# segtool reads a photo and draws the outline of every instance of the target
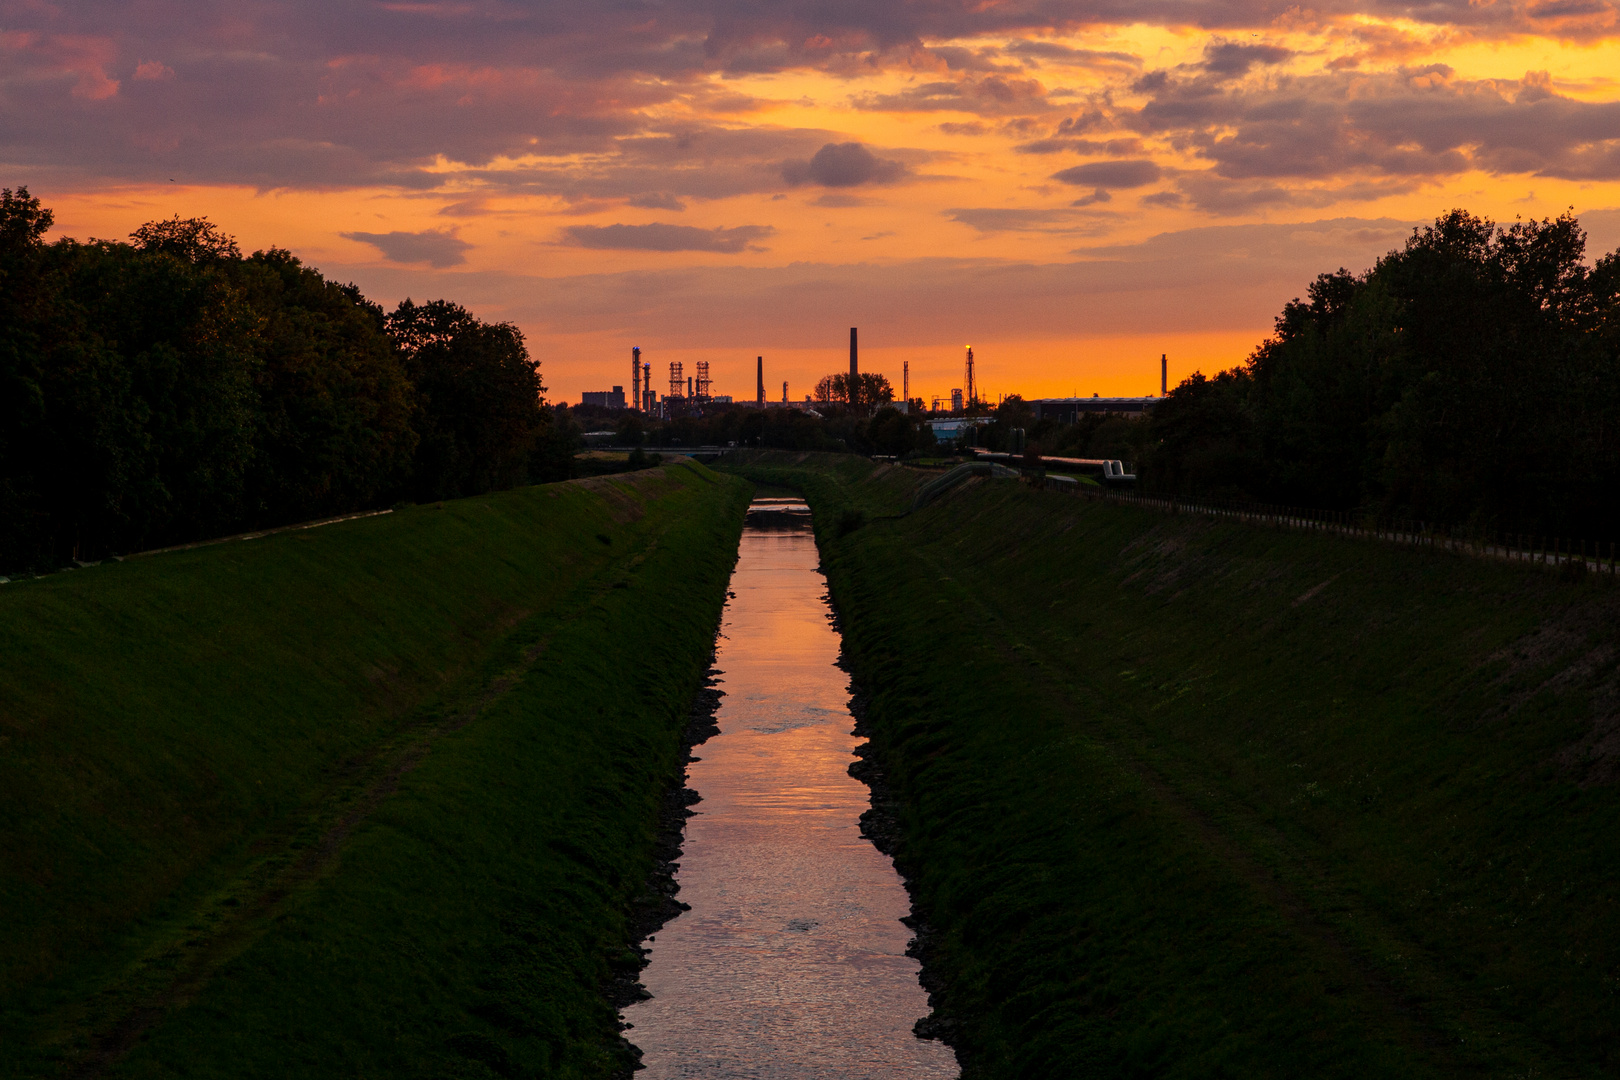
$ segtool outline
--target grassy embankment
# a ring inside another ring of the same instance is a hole
[[[620,1062],[613,1014],[598,992],[623,954],[628,907],[647,875],[661,789],[676,776],[679,728],[706,666],[749,487],[691,464],[406,509],[391,515],[106,565],[0,588],[0,1072],[7,1075],[248,1076],[599,1076]]]
[[[921,478],[851,460],[744,455],[732,468],[758,480],[801,486],[811,501],[852,668],[870,698],[876,756],[898,793],[905,838],[899,858],[935,935],[928,963],[944,984],[935,1001],[972,1078],[1119,1076],[1613,1076],[1620,1068],[1620,736],[1616,722],[1620,595],[1608,582],[1564,583],[1548,572],[1316,535],[1276,531],[1091,502],[1009,481],[975,482],[917,514],[891,521]],[[868,517],[847,535],[851,507]]]

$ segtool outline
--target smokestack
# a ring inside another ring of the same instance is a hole
[[[686,395],[688,399],[694,398],[693,377],[688,376],[687,379],[687,391]]]
[[[637,347],[632,347],[632,386],[631,409],[639,409],[642,405],[641,381],[642,369],[640,358],[641,350]]]
[[[757,396],[757,406],[762,409],[764,408],[766,403],[765,388],[763,378],[763,358],[761,356],[756,358]]]
[[[857,328],[851,326],[850,333],[850,352],[849,383],[847,393],[848,402],[852,408],[857,404],[859,391],[858,368]]]
[[[788,382],[784,380],[782,387],[782,402],[784,406],[788,403]]]
[[[1161,354],[1161,397],[1167,396],[1167,354]]]

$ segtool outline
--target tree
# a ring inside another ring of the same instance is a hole
[[[814,393],[816,400],[824,404],[840,402],[852,407],[880,407],[894,401],[893,387],[885,376],[877,373],[859,372],[854,384],[854,395],[851,394],[851,382],[847,372],[839,372],[822,378],[817,384]]]
[[[42,206],[38,198],[31,196],[26,186],[21,186],[14,192],[8,188],[0,189],[0,251],[7,254],[35,250],[42,246],[43,237],[54,222],[53,212]]]
[[[531,454],[544,439],[551,412],[544,410],[538,362],[530,360],[521,332],[514,325],[483,323],[460,306],[443,300],[417,305],[407,298],[386,320],[387,330],[399,349],[418,394],[417,427],[419,438],[412,483],[419,500],[433,500],[478,493],[523,482],[528,478]]]
[[[256,253],[235,267],[233,277],[261,324],[254,338],[258,360],[254,375],[257,394],[255,452],[248,485],[250,513],[258,521],[281,521],[335,514],[387,500],[407,485],[418,437],[412,426],[417,396],[398,353],[385,331],[382,308],[366,300],[355,287],[328,281],[285,250],[274,249]]]
[[[149,222],[139,227],[131,236],[138,250],[151,253],[167,253],[193,263],[208,263],[240,259],[241,255],[235,240],[205,218],[193,218],[183,219],[176,215],[169,220]]]
[[[1157,408],[1149,424],[1156,444],[1143,475],[1149,486],[1192,493],[1224,488],[1269,501],[1368,511],[1479,530],[1609,537],[1620,531],[1620,513],[1605,494],[1620,482],[1620,269],[1615,255],[1585,266],[1585,235],[1573,215],[1503,227],[1459,209],[1420,229],[1366,273],[1323,273],[1277,317],[1274,334],[1259,345],[1244,366],[1215,377],[1190,379]]]

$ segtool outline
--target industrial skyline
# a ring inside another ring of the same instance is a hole
[[[622,386],[616,384],[609,390],[581,391],[580,403],[606,407],[639,409],[648,413],[660,413],[660,401],[672,398],[691,403],[750,404],[758,408],[814,403],[810,395],[795,403],[788,398],[788,381],[783,380],[781,401],[768,401],[765,388],[765,356],[757,353],[754,363],[755,393],[752,398],[715,389],[710,361],[697,361],[695,376],[685,376],[683,361],[669,361],[668,391],[662,400],[650,387],[650,361],[643,361],[641,347],[631,348],[632,391],[626,395]],[[1016,388],[991,395],[978,381],[973,347],[967,346],[959,386],[951,386],[942,393],[916,394],[925,412],[960,412],[968,408],[998,404],[1001,398],[1020,393]],[[1087,397],[1112,401],[1143,402],[1168,393],[1168,354],[1159,354],[1160,394],[1103,396],[1097,391],[1082,396],[1077,388],[1070,395],[1022,395],[1028,400],[1079,401]],[[848,377],[853,386],[860,373],[858,326],[849,328]],[[910,360],[901,361],[900,385],[896,389],[895,403],[912,402]]]

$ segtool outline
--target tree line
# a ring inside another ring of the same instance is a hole
[[[142,225],[127,241],[44,239],[54,217],[26,188],[0,190],[0,572],[47,568],[147,548],[411,501],[438,500],[567,475],[572,446],[544,402],[539,370],[516,326],[481,321],[453,302],[404,303],[389,313],[350,285],[330,281],[283,249],[242,255],[235,241],[207,220],[174,218]]]
[[[914,408],[909,415],[886,403],[869,414],[867,408],[851,408],[834,400],[816,403],[816,407],[771,407],[762,411],[749,404],[714,404],[688,414],[663,419],[636,411],[580,406],[568,410],[566,422],[577,429],[613,431],[613,446],[655,449],[665,447],[733,446],[803,451],[847,452],[893,456],[934,452],[934,435]]]
[[[1409,519],[1478,534],[1534,534],[1605,540],[1620,536],[1620,512],[1612,496],[1620,482],[1620,251],[1585,264],[1586,236],[1573,214],[1501,227],[1460,209],[1419,230],[1365,273],[1323,273],[1277,317],[1274,331],[1241,366],[1209,377],[1196,373],[1173,390],[1145,426],[1140,471],[1145,485],[1160,492],[1248,499]]]

